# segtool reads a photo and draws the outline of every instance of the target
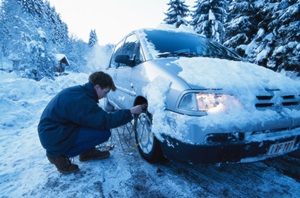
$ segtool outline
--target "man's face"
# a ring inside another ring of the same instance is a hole
[[[110,92],[110,88],[106,87],[108,88],[100,89],[102,88],[98,85],[94,86],[94,88],[97,94],[99,100],[106,97],[109,92]]]

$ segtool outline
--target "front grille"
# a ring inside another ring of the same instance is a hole
[[[294,106],[299,104],[299,102],[282,102],[282,105],[285,106]]]
[[[300,100],[300,95],[277,95],[273,94],[271,95],[260,95],[256,96],[257,101],[256,99],[255,107],[258,109],[271,109],[273,108],[280,109],[280,107],[291,107],[298,106],[300,103],[299,98]]]
[[[291,106],[295,106],[299,104],[299,100],[297,100],[295,95],[284,95],[283,97],[282,95],[283,102],[282,100],[282,104],[284,107]]]
[[[258,108],[270,107],[274,105],[274,103],[257,103],[254,105]]]
[[[256,96],[258,100],[271,100],[273,97],[274,96]]]
[[[281,97],[284,99],[295,99],[295,96],[293,95],[286,95]]]
[[[257,100],[256,105],[255,103],[256,108],[262,108],[271,107],[275,104],[271,101],[273,97],[272,95],[258,95],[260,96],[256,96]]]

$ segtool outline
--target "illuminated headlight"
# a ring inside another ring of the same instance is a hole
[[[233,105],[231,104],[239,105],[239,102],[233,96],[220,94],[210,93],[186,93],[181,100],[179,105],[179,109],[185,110],[188,111],[209,111],[211,112],[216,111],[220,111],[225,110],[226,107],[229,107]]]

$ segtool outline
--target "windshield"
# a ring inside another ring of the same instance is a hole
[[[226,59],[235,60],[240,60],[239,56],[233,52],[221,45],[216,42],[211,41],[208,39],[196,34],[185,32],[178,32],[159,30],[145,30],[146,35],[146,39],[153,45],[156,51],[158,51],[157,57],[179,56],[196,57],[194,56],[202,57],[206,57]]]

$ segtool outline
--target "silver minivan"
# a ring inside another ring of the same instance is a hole
[[[157,162],[165,159],[184,162],[199,163],[252,162],[282,155],[300,149],[300,81],[292,79],[263,67],[243,61],[237,54],[219,44],[192,32],[175,29],[160,28],[156,29],[142,29],[134,31],[129,34],[116,45],[106,72],[112,76],[117,88],[115,92],[108,94],[106,108],[115,110],[132,107],[134,105],[147,103],[148,107],[144,112],[134,118],[134,128],[136,141],[139,152],[143,158],[150,162]]]

